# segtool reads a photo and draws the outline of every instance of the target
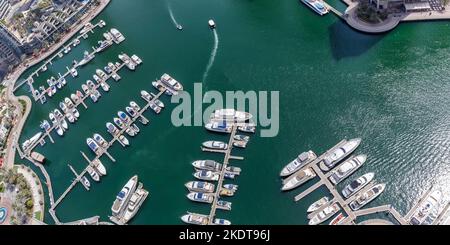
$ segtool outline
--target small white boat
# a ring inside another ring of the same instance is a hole
[[[253,117],[250,113],[234,110],[236,109],[221,109],[213,112],[210,117],[211,120],[215,120],[231,122],[238,123],[243,123],[248,121]]]
[[[325,208],[314,216],[309,222],[309,225],[317,225],[322,223],[329,219],[337,213],[340,209],[339,205],[336,203],[333,204]]]
[[[215,29],[216,28],[216,24],[215,23],[211,18],[208,22],[208,24],[211,29]]]
[[[102,91],[108,92],[110,90],[110,86],[105,82],[101,82],[100,84],[102,89],[104,90]]]
[[[210,171],[203,170],[199,170],[194,173],[194,177],[200,180],[212,181],[216,181],[220,178],[219,173]]]
[[[302,153],[297,157],[297,158],[292,161],[286,166],[284,167],[280,173],[281,178],[282,177],[286,177],[291,175],[299,170],[305,166],[309,163],[310,163],[317,158],[317,156],[314,152],[310,151]]]
[[[129,141],[125,136],[121,135],[120,135],[118,139],[119,139],[119,140],[124,146],[128,146],[130,145]]]
[[[213,193],[215,188],[215,185],[211,183],[202,181],[190,181],[185,184],[185,186],[189,191],[196,192]]]
[[[231,222],[225,219],[223,219],[215,218],[213,224],[216,225],[231,225]]]
[[[162,83],[169,88],[173,90],[178,92],[183,90],[183,86],[176,80],[166,73],[161,76],[161,83]]]
[[[214,194],[212,193],[193,192],[192,193],[191,191],[188,195],[187,193],[187,198],[192,201],[196,202],[205,203],[212,203],[214,199]]]
[[[342,224],[346,217],[343,213],[341,213],[335,217],[329,224],[330,225],[338,225]]]
[[[192,213],[188,213],[188,214],[182,216],[181,219],[184,223],[195,225],[207,225],[209,221],[209,220],[208,216],[199,214]]]
[[[88,177],[83,176],[81,179],[82,182],[88,189],[91,185],[88,179],[86,178]]]
[[[228,144],[225,143],[220,141],[208,141],[201,144],[206,148],[220,150],[227,150],[228,148]]]
[[[289,191],[294,189],[302,185],[312,179],[316,176],[316,174],[311,168],[307,168],[309,169],[301,170],[297,173],[289,178],[288,178],[286,182],[281,189],[283,191]]]
[[[90,166],[89,166],[85,169],[87,169],[87,171],[91,177],[94,181],[98,182],[100,181],[100,177],[98,173]]]
[[[372,201],[380,195],[385,189],[386,185],[384,184],[379,184],[377,185],[376,185],[370,189],[362,193],[358,193],[356,196],[354,201],[349,204],[350,208],[355,211],[359,210],[360,209]]]
[[[314,212],[318,210],[323,206],[329,202],[329,198],[328,197],[324,197],[322,198],[310,205],[308,209],[307,210],[308,213],[310,213]]]
[[[103,176],[107,175],[107,172],[105,167],[99,159],[97,159],[92,161],[92,166],[96,169],[99,174]]]

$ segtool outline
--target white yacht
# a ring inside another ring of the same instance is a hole
[[[163,74],[160,81],[165,85],[171,89],[175,91],[181,91],[183,90],[183,86],[176,80],[169,75],[167,74]]]
[[[89,52],[85,51],[84,53],[84,57],[81,61],[77,63],[77,66],[83,66],[90,62],[91,60],[95,58],[95,55],[93,54],[89,54]]]
[[[211,120],[227,121],[228,122],[243,123],[249,121],[252,117],[253,116],[249,113],[235,110],[236,109],[222,109],[214,111],[210,117]]]
[[[225,143],[220,141],[208,141],[201,144],[206,148],[220,150],[227,150],[228,148],[228,144]]]
[[[215,189],[215,185],[211,183],[202,181],[190,181],[185,184],[185,186],[189,191],[196,192],[213,193]]]
[[[212,181],[216,181],[220,178],[219,173],[211,171],[201,170],[194,172],[194,177],[200,180]]]
[[[319,165],[322,170],[326,172],[330,171],[332,169],[340,162],[348,156],[357,149],[361,142],[361,139],[357,138],[359,139],[354,139],[347,141],[340,147],[329,153]]]
[[[324,197],[320,199],[312,204],[311,204],[307,210],[308,213],[310,213],[314,212],[318,210],[323,206],[325,205],[330,201],[328,197]]]
[[[124,223],[128,223],[136,214],[140,207],[147,197],[149,193],[149,192],[144,189],[140,188],[138,188],[135,193],[134,192],[130,199],[129,203],[124,213],[123,217]]]
[[[207,225],[209,221],[209,219],[207,215],[197,214],[193,213],[189,213],[187,214],[182,216],[181,219],[184,223],[196,225]]]
[[[132,194],[135,191],[138,180],[138,176],[136,175],[131,178],[117,195],[115,200],[111,209],[112,211],[113,216],[119,216],[122,212]]]
[[[349,184],[342,190],[342,195],[346,198],[348,198],[359,191],[370,183],[374,178],[374,173],[368,173],[364,175],[355,180],[354,180]]]
[[[309,163],[310,163],[317,158],[317,156],[313,151],[309,151],[307,152],[301,153],[295,160],[291,161],[288,165],[284,167],[280,173],[281,178],[282,177],[286,177],[291,175],[305,166]]]
[[[125,40],[125,38],[122,33],[117,30],[118,29],[112,28],[110,31],[111,34],[114,42],[117,44],[119,44]]]
[[[329,178],[330,181],[335,185],[339,183],[348,177],[361,167],[365,162],[368,156],[364,155],[360,155],[346,161],[331,172],[331,176]]]
[[[28,140],[27,140],[22,144],[22,148],[25,150],[27,149],[39,140],[42,135],[42,132],[38,132],[40,133],[35,134],[33,137]]]
[[[196,202],[205,203],[212,203],[214,199],[214,194],[212,193],[193,192],[192,193],[191,191],[188,195],[187,193],[187,198],[192,201]]]
[[[193,167],[200,170],[217,171],[221,171],[222,167],[222,164],[212,160],[197,160],[192,163]]]
[[[329,219],[337,213],[340,209],[339,205],[336,203],[333,204],[325,208],[314,216],[309,222],[309,225],[317,225],[322,223]]]
[[[301,170],[297,173],[296,174],[291,176],[290,178],[286,179],[286,181],[281,189],[283,191],[289,191],[294,189],[298,187],[303,184],[312,179],[316,176],[315,172],[310,168],[303,170]]]
[[[377,185],[376,185],[370,189],[362,193],[358,193],[356,196],[355,200],[349,204],[350,208],[355,211],[359,210],[360,209],[372,201],[380,195],[385,189],[386,185],[384,184],[379,184]]]
[[[432,192],[425,198],[425,200],[416,210],[411,217],[410,221],[409,219],[410,224],[415,225],[421,225],[425,224],[426,219],[432,215],[434,209],[435,210],[439,210],[443,199],[443,195],[441,191],[440,190],[436,190]]]
[[[101,176],[103,176],[107,175],[107,172],[105,167],[99,159],[97,159],[92,161],[92,165]]]
[[[324,15],[328,13],[329,12],[328,8],[324,5],[323,1],[319,0],[301,0],[302,2],[313,10],[320,15]]]
[[[205,125],[205,129],[209,130],[208,131],[220,133],[224,133],[228,134],[231,133],[232,129],[232,128],[231,124],[227,124],[227,122],[225,121],[213,121],[215,122],[211,122]]]

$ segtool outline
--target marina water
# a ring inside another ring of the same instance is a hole
[[[167,72],[182,83],[188,92],[193,90],[192,84],[202,80],[214,46],[213,34],[206,21],[214,18],[220,38],[220,52],[207,74],[207,89],[221,91],[280,91],[280,134],[274,138],[253,137],[246,151],[236,150],[234,154],[245,156],[245,161],[232,161],[232,165],[240,166],[244,173],[234,182],[240,186],[236,196],[226,199],[233,202],[232,212],[218,211],[218,217],[227,219],[236,224],[306,224],[306,208],[326,193],[318,191],[296,204],[292,198],[313,183],[288,193],[280,193],[279,170],[300,153],[311,149],[320,154],[344,138],[362,137],[363,141],[357,153],[368,154],[368,161],[352,178],[372,171],[376,173],[376,179],[387,184],[387,190],[369,206],[391,204],[404,214],[427,188],[433,185],[444,187],[449,186],[450,164],[449,154],[450,140],[450,86],[448,65],[450,60],[450,30],[448,22],[430,22],[403,24],[390,33],[383,35],[367,35],[356,32],[330,13],[322,18],[295,0],[230,1],[226,0],[170,0],[170,6],[184,29],[180,31],[175,28],[168,12],[167,2],[162,0],[139,0],[129,1],[116,0],[93,22],[104,19],[108,28],[117,27],[128,39],[120,45],[115,45],[97,56],[90,64],[79,70],[80,75],[77,79],[68,78],[68,85],[44,105],[35,104],[25,128],[21,142],[35,134],[39,129],[39,124],[60,101],[75,91],[92,76],[97,68],[102,68],[110,61],[116,61],[118,53],[138,54],[145,62],[134,72],[121,70],[122,81],[116,83],[110,80],[111,88],[95,105],[88,100],[89,109],[80,108],[81,117],[77,124],[71,126],[63,139],[54,135],[56,143],[35,149],[49,159],[45,166],[51,175],[56,197],[62,193],[74,177],[66,164],[71,164],[78,172],[86,166],[80,150],[93,157],[84,140],[96,132],[108,137],[105,125],[133,99],[142,105],[140,89],[152,90],[151,81]],[[100,215],[102,220],[107,220],[115,196],[129,178],[136,174],[150,192],[149,197],[131,224],[181,224],[180,216],[187,211],[209,214],[209,206],[190,202],[185,196],[187,192],[183,183],[193,180],[191,162],[200,159],[220,160],[221,156],[201,152],[199,146],[204,140],[225,140],[226,136],[214,135],[199,127],[174,128],[170,122],[170,110],[176,105],[170,105],[169,97],[162,97],[168,108],[157,117],[150,112],[145,114],[151,121],[149,126],[141,127],[141,134],[131,140],[131,147],[125,149],[116,143],[110,150],[117,163],[102,158],[109,174],[87,192],[79,184],[55,211],[62,222]],[[93,34],[52,66],[37,80],[37,84],[44,84],[47,78],[64,72],[74,59],[80,60],[83,50],[89,50],[100,40],[105,29],[96,29]],[[28,94],[25,85],[19,94]],[[330,4],[342,6],[340,2],[333,0]],[[53,222],[47,213],[45,222]],[[49,204],[46,197],[46,211]],[[340,187],[348,183],[348,178]]]

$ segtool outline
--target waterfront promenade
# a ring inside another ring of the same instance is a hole
[[[41,182],[37,175],[28,167],[23,165],[18,165],[17,171],[18,173],[23,175],[27,182],[31,190],[33,198],[33,218],[39,221],[43,221],[44,220],[44,216],[45,210],[44,211],[45,203],[45,199],[43,190]]]

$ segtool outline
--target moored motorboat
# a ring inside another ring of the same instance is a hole
[[[116,118],[113,118],[114,123],[121,129],[124,129],[125,127],[125,123],[124,125],[123,121],[118,118],[114,117]]]
[[[89,165],[86,169],[89,174],[94,181],[98,182],[100,181],[100,177],[98,173],[90,166]]]
[[[280,173],[281,178],[282,177],[286,177],[291,175],[299,170],[305,166],[309,163],[310,163],[317,158],[317,156],[313,151],[309,151],[307,152],[301,153],[298,157],[285,166]]]
[[[438,217],[434,215],[432,214],[434,213],[439,213],[434,211],[439,211],[443,205],[440,204],[443,202],[443,195],[441,191],[439,190],[434,190],[426,196],[424,200],[411,216],[410,220],[408,220],[409,223],[413,225],[419,225],[432,224],[434,220]],[[430,220],[431,218],[431,222],[427,222],[427,220]]]
[[[107,172],[105,167],[99,159],[96,159],[92,161],[92,165],[99,174],[103,176],[107,175]]]
[[[215,225],[231,225],[231,222],[228,220],[224,219],[216,218],[213,223]]]
[[[239,126],[238,129],[240,131],[246,133],[255,133],[256,131],[256,126],[253,124],[244,124],[246,125]]]
[[[244,123],[248,121],[253,117],[250,113],[234,110],[236,109],[220,109],[213,112],[210,117],[211,120],[215,120],[231,122],[236,123]]]
[[[138,177],[139,176],[135,175],[128,181],[119,193],[118,193],[114,202],[111,209],[113,215],[115,216],[119,216],[122,212],[126,206],[127,203],[129,199],[134,192],[138,181]]]
[[[341,213],[335,217],[329,224],[330,225],[339,225],[343,223],[346,217],[343,213]]]
[[[214,20],[210,19],[208,22],[208,24],[211,29],[215,29],[216,28],[216,24],[215,24]]]
[[[380,195],[385,189],[386,185],[384,184],[377,184],[368,190],[364,192],[360,193],[357,194],[354,201],[352,201],[349,205],[351,209],[355,211],[360,209],[372,201]]]
[[[211,122],[205,125],[205,128],[209,131],[221,133],[231,133],[232,129],[232,126],[226,123],[228,122],[224,121],[220,121],[218,122],[214,121],[216,122]]]
[[[301,0],[302,2],[318,14],[320,15],[324,15],[328,13],[329,11],[327,7],[324,4],[322,0]]]
[[[365,162],[368,156],[364,155],[360,155],[346,161],[331,172],[331,176],[329,178],[330,181],[335,185],[339,183],[348,177],[361,167]]]
[[[219,141],[207,141],[202,144],[205,148],[220,150],[224,150],[228,149],[228,145],[226,143]]]
[[[100,155],[102,151],[100,147],[97,142],[96,142],[91,138],[87,138],[86,142],[89,147],[96,155]]]
[[[222,164],[212,160],[199,160],[192,162],[193,167],[200,170],[219,171],[222,169]]]
[[[212,203],[214,199],[214,194],[212,193],[193,192],[192,193],[191,191],[188,195],[187,193],[187,198],[192,201],[196,202],[205,203]]]
[[[121,135],[120,135],[118,139],[119,139],[119,140],[124,146],[128,146],[130,145],[129,141],[125,136]]]
[[[209,220],[208,216],[200,214],[190,213],[187,214],[182,216],[181,219],[184,223],[195,225],[207,225],[209,221]]]
[[[217,181],[219,178],[219,174],[216,172],[203,170],[199,170],[194,173],[194,177],[200,180],[213,181]]]
[[[110,86],[105,82],[101,82],[100,85],[103,91],[108,92],[109,92],[110,88]]]
[[[98,144],[100,146],[103,148],[107,148],[108,147],[108,143],[100,134],[96,133],[95,133],[93,137],[93,138]]]
[[[314,216],[309,222],[309,225],[317,225],[322,223],[329,219],[333,216],[341,209],[337,203],[335,203],[325,208]]]
[[[220,209],[224,210],[228,210],[228,211],[232,209],[232,203],[227,201],[219,200],[217,202],[217,208]]]
[[[330,201],[328,197],[324,197],[320,199],[312,204],[311,204],[307,210],[308,213],[310,213],[314,212],[318,210],[323,206],[325,205]]]
[[[215,186],[214,184],[208,182],[200,181],[190,181],[185,184],[185,186],[189,191],[196,192],[201,192],[210,193],[214,192]]]
[[[160,81],[166,86],[171,89],[178,92],[183,90],[183,86],[176,80],[169,75],[167,74],[163,74],[161,77]]]
[[[349,184],[342,190],[342,195],[345,197],[343,198],[348,198],[362,189],[370,183],[374,178],[374,173],[368,173],[364,175],[355,180],[354,180]]]
[[[109,122],[107,124],[106,122],[107,131],[113,136],[117,136],[119,132],[119,129],[113,124]]]
[[[286,179],[286,182],[281,189],[283,191],[289,191],[294,189],[302,185],[316,176],[316,173],[310,168],[306,168],[308,169],[301,170],[296,173],[296,174],[291,176],[290,178]]]
[[[357,149],[361,142],[361,139],[357,138],[358,139],[353,139],[345,142],[342,146],[336,149],[329,153],[319,165],[322,170],[326,172],[330,171],[332,169],[340,162],[352,153]]]
[[[83,176],[81,179],[82,182],[88,189],[91,185],[89,181],[86,176]]]

